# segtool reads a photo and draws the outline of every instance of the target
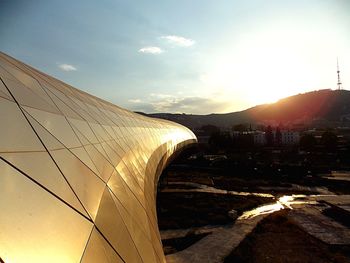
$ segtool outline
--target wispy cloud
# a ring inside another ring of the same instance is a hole
[[[58,65],[59,68],[64,71],[75,71],[78,69],[74,66],[69,64],[62,64]]]
[[[141,100],[139,99],[129,99],[128,101],[132,103],[141,103]]]
[[[165,39],[166,40],[170,43],[178,46],[185,47],[189,47],[195,44],[195,41],[191,39],[185,38],[180,36],[172,35],[168,35],[166,36],[162,36],[161,39]]]
[[[138,99],[132,99],[128,101],[132,103],[130,106],[133,110],[138,111],[142,111],[148,113],[164,112],[171,113],[184,113],[203,114],[203,109],[206,109],[207,113],[218,112],[225,111],[229,106],[229,102],[218,101],[211,98],[199,97],[194,96],[190,97],[186,97],[176,96],[161,94],[154,94],[154,92],[151,96],[142,100]]]
[[[155,93],[151,93],[150,95],[151,97],[159,99],[172,98],[173,96],[169,94]]]
[[[155,54],[159,54],[163,53],[163,50],[161,48],[154,46],[146,46],[148,47],[144,47],[138,50],[138,52],[142,53]]]

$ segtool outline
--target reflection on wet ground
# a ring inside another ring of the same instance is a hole
[[[167,188],[160,190],[163,192],[188,192],[186,193],[195,192],[211,193],[222,194],[238,195],[243,196],[255,196],[273,198],[274,196],[270,194],[265,193],[245,192],[232,191],[220,189],[202,184],[190,182],[169,182],[168,185],[178,185],[179,187],[184,186],[188,186],[193,188],[191,189],[171,189]]]
[[[264,205],[243,213],[238,219],[238,220],[242,220],[251,218],[255,217],[259,215],[269,214],[286,208],[291,209],[293,209],[292,205],[314,204],[318,203],[314,200],[309,200],[307,195],[285,195],[283,196],[278,198],[276,202],[271,204]]]
[[[280,210],[283,209],[284,209],[284,207],[281,203],[277,201],[276,203],[270,204],[255,208],[255,209],[248,211],[244,212],[238,219],[239,220],[243,220],[255,217],[259,215],[269,214]]]
[[[162,192],[184,192],[188,193],[195,192],[209,193],[222,194],[236,195],[243,196],[257,196],[262,197],[275,198],[276,202],[264,205],[245,212],[237,220],[242,220],[252,218],[259,215],[269,214],[286,208],[293,209],[291,205],[316,204],[315,197],[330,196],[335,196],[330,192],[323,188],[319,188],[315,187],[311,190],[317,191],[323,193],[327,193],[327,195],[304,195],[300,194],[290,195],[285,195],[278,198],[271,194],[266,193],[246,192],[242,192],[225,190],[202,184],[190,182],[169,182],[168,185],[182,187],[180,186],[192,187],[189,189],[174,189],[168,188],[162,189]],[[299,190],[301,186],[295,185],[293,186]],[[311,189],[309,186],[307,190]]]

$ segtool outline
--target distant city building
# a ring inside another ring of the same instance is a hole
[[[289,145],[298,144],[300,140],[300,136],[299,132],[293,131],[281,131],[281,141],[282,145]]]
[[[265,132],[260,131],[255,131],[253,134],[253,138],[255,146],[256,145],[266,145],[266,137]]]
[[[291,145],[298,144],[300,139],[300,133],[295,131],[286,130],[282,130],[281,133],[281,142],[280,140],[281,145]],[[266,133],[262,131],[255,131],[254,133],[253,131],[253,136],[254,144],[257,145],[266,145],[267,143],[266,137]],[[273,131],[274,142],[276,145],[276,133],[277,132]]]

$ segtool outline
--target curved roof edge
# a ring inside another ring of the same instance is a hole
[[[181,148],[197,141],[195,135],[188,129],[178,124],[148,117],[126,110],[66,84],[23,63],[3,53],[0,53],[0,191],[1,195],[0,204],[0,258],[6,262],[165,262],[157,222],[155,203],[156,184],[160,173],[172,155]]]

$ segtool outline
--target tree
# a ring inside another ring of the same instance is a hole
[[[229,150],[232,146],[232,137],[229,135],[231,134],[220,132],[214,132],[210,137],[208,142],[210,146],[213,150]]]
[[[321,139],[321,143],[327,151],[334,151],[337,147],[337,139],[338,141],[336,134],[330,131],[325,131],[322,135]]]
[[[267,146],[271,146],[273,145],[274,137],[272,132],[272,128],[270,125],[266,128],[265,133],[266,142]]]
[[[254,147],[254,139],[252,135],[250,134],[241,134],[235,138],[235,146],[238,148],[243,149],[250,148]]]
[[[282,134],[280,130],[280,127],[278,127],[276,128],[275,141],[276,141],[276,145],[280,146],[282,143]]]
[[[238,125],[234,125],[232,129],[233,129],[233,131],[243,132],[248,130],[248,128],[246,124],[236,124]]]
[[[317,142],[315,137],[313,135],[309,134],[305,134],[301,136],[299,144],[300,148],[307,151],[312,151],[314,148]]]
[[[205,125],[201,127],[201,130],[205,133],[203,134],[211,135],[215,133],[219,133],[220,132],[220,128],[216,127],[218,126],[212,125]]]

